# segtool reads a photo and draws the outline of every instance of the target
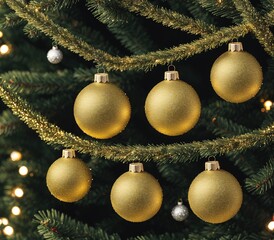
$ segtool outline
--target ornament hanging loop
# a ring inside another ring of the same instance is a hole
[[[182,197],[181,199],[180,197],[177,203],[179,205],[183,205]]]
[[[97,66],[96,69],[97,67],[97,73],[106,73],[105,70],[105,68],[101,66]],[[102,70],[102,72],[99,71]]]
[[[176,71],[176,68],[174,64],[173,66],[172,62],[169,66],[168,64],[168,71]],[[171,69],[172,68],[174,69]]]

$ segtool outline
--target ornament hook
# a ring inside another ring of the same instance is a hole
[[[168,71],[176,71],[176,68],[174,64],[173,66],[172,62],[169,66],[168,64]],[[172,68],[174,69],[171,69]]]
[[[105,73],[105,68],[101,66],[97,66],[96,69],[97,67],[97,73]],[[102,70],[102,72],[99,71]]]

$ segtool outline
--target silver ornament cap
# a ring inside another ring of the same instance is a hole
[[[220,170],[220,165],[218,161],[209,161],[205,162],[205,170],[209,171],[213,171]]]
[[[131,163],[129,166],[129,171],[135,173],[139,173],[144,171],[144,168],[142,163]]]
[[[174,80],[179,80],[179,72],[177,71],[165,71],[164,75],[164,79],[169,81]]]
[[[63,149],[62,154],[62,158],[75,158],[76,157],[75,150],[73,149]]]
[[[172,209],[171,214],[174,219],[174,220],[179,221],[183,221],[188,217],[189,213],[189,212],[188,208],[184,205],[183,205],[182,201],[178,201],[178,204]]]
[[[94,76],[94,82],[101,83],[105,83],[109,82],[109,80],[108,73],[96,73]]]
[[[51,50],[48,51],[47,56],[48,61],[53,64],[57,64],[61,62],[63,58],[63,54],[61,50],[60,49],[59,50],[57,46],[53,46]]]
[[[231,42],[233,43],[229,43],[228,47],[228,51],[233,52],[239,52],[243,51],[243,46],[241,42]]]

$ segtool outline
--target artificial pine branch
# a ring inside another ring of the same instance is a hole
[[[64,214],[53,209],[51,210],[43,211],[39,211],[34,217],[34,222],[39,225],[37,226],[39,234],[43,236],[47,240],[92,240],[98,239],[103,240],[120,240],[120,237],[116,234],[108,234],[100,228],[94,228],[90,227],[86,224],[84,224],[71,218]]]
[[[121,43],[124,46],[133,54],[140,54],[148,52],[155,48],[155,45],[149,36],[148,32],[143,26],[142,21],[132,14],[130,13],[125,14],[122,8],[115,11],[115,15],[113,14],[114,10],[115,2],[106,2],[109,4],[99,5],[91,1],[86,4],[96,18],[103,23],[108,26],[108,28],[113,34]]]
[[[217,30],[215,26],[207,24],[199,20],[195,20],[178,13],[178,12],[173,11],[163,8],[156,7],[152,4],[145,0],[136,1],[132,0],[124,0],[120,1],[114,1],[119,5],[130,11],[138,14],[154,21],[160,23],[165,26],[175,29],[180,29],[181,31],[185,31],[190,33],[199,35],[203,35],[215,32]],[[108,2],[104,0],[88,0],[88,3],[93,5],[96,4],[104,4]]]
[[[14,116],[10,110],[5,110],[1,113],[0,118],[0,135],[10,135],[16,131],[16,130],[21,124],[20,120],[16,117]]]
[[[233,4],[231,4],[231,1],[224,0],[220,1],[212,0],[201,0],[195,1],[197,0],[190,0],[193,2],[198,2],[201,6],[207,10],[215,16],[219,16],[225,18],[232,19],[233,22],[237,24],[241,23],[242,22],[242,18],[240,17],[238,12]]]
[[[245,185],[248,190],[249,191],[255,194],[261,195],[272,188],[274,184],[274,158],[271,158],[263,168],[258,171],[258,173],[252,175],[248,178],[246,179],[245,184]]]

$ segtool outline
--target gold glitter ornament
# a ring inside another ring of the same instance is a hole
[[[242,42],[234,42],[229,44],[229,50],[216,59],[212,67],[210,77],[212,86],[216,93],[223,99],[229,102],[236,103],[241,103],[246,101],[254,97],[258,92],[262,84],[263,76],[261,67],[257,60],[250,54],[243,51]]]
[[[205,165],[206,170],[199,174],[192,182],[189,189],[188,195],[188,199],[190,207],[194,213],[196,215],[201,219],[206,222],[213,223],[221,223],[227,221],[237,214],[241,206],[243,198],[243,195],[241,187],[236,178],[228,172],[220,169],[219,162],[217,161],[207,161]]]
[[[47,186],[52,195],[59,200],[65,202],[75,202],[83,198],[88,192],[91,186],[92,181],[92,177],[91,172],[87,165],[81,160],[75,157],[75,151],[72,149],[64,149],[61,158],[57,159],[49,168],[47,173],[46,180]]]
[[[171,136],[177,136],[183,134],[187,132],[195,126],[199,119],[201,111],[201,105],[199,97],[194,89],[188,84],[180,80],[178,71],[165,71],[165,79],[152,88],[147,97],[145,103],[145,112],[147,119],[153,128],[154,128],[159,132],[166,135]]]
[[[121,175],[115,182],[112,187],[111,192],[111,203],[113,208],[117,214],[126,220],[132,222],[142,222],[147,220],[153,217],[159,210],[161,206],[163,197],[162,189],[160,185],[156,179],[150,174],[144,171],[142,163],[131,163],[129,166],[129,171]]]
[[[127,97],[123,91],[113,84],[108,82],[108,73],[96,73],[95,76],[94,82],[85,87],[78,95],[75,101],[74,106],[74,116],[77,124],[83,132],[92,137],[99,139],[107,139],[112,137],[118,134],[123,131],[127,124],[130,118],[131,110],[130,103]]]

